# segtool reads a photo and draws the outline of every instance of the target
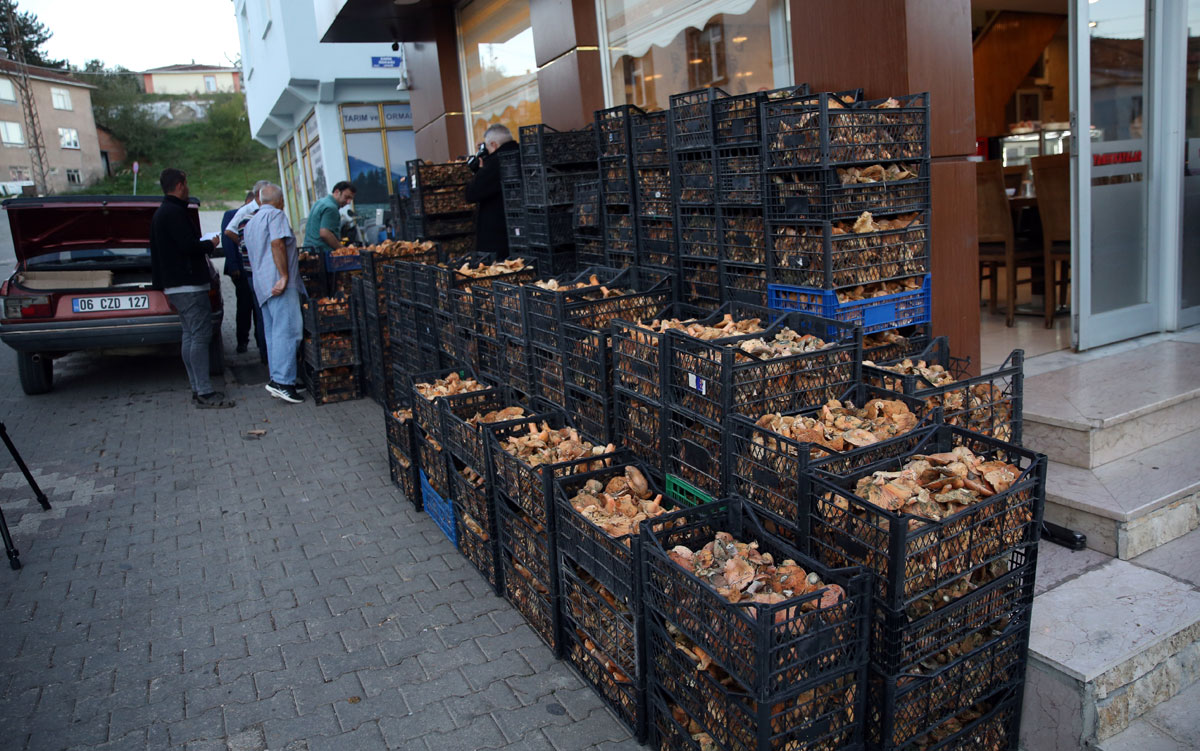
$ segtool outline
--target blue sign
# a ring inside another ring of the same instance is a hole
[[[392,69],[401,67],[403,63],[403,56],[372,56],[372,68],[385,68]]]

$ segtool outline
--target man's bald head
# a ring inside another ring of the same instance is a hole
[[[259,192],[259,204],[272,205],[282,210],[284,205],[284,196],[282,188],[280,186],[267,182]]]

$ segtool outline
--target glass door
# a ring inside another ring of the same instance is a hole
[[[1176,68],[1186,70],[1183,101],[1184,113],[1184,157],[1182,219],[1178,282],[1178,318],[1176,323],[1179,328],[1200,324],[1200,0],[1187,0],[1186,19],[1181,19],[1186,32],[1183,63]]]
[[[1156,171],[1151,136],[1155,103],[1150,60],[1153,43],[1146,0],[1075,0],[1071,6],[1071,43],[1074,62],[1071,87],[1073,131],[1082,136],[1073,140],[1072,200],[1077,209],[1073,214],[1071,267],[1072,279],[1072,336],[1077,349],[1083,350],[1159,330],[1160,320],[1157,296],[1160,223],[1148,220],[1150,203],[1147,187]]]

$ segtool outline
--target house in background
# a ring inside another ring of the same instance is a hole
[[[97,130],[101,159],[105,176],[111,176],[117,172],[127,159],[127,152],[124,144],[109,131],[101,126],[97,126]]]
[[[92,87],[59,70],[27,65],[28,73],[41,126],[48,167],[47,188],[51,193],[64,192],[93,183],[105,175],[91,103]],[[6,192],[19,193],[24,185],[33,186],[33,172],[23,106],[15,80],[19,63],[0,58],[0,180]]]
[[[174,65],[151,69],[142,72],[145,93],[174,94],[192,94],[235,93],[241,91],[241,72],[240,68],[203,65],[193,64]]]

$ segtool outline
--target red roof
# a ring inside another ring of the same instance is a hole
[[[54,81],[79,87],[91,88],[95,87],[71,76],[71,75],[63,70],[32,65],[25,65],[25,70],[30,77],[43,80]],[[15,74],[19,72],[21,65],[15,61],[0,57],[0,72]]]
[[[179,64],[149,69],[142,73],[171,73],[194,72],[238,72],[240,69],[232,67],[214,66],[197,64]]]

